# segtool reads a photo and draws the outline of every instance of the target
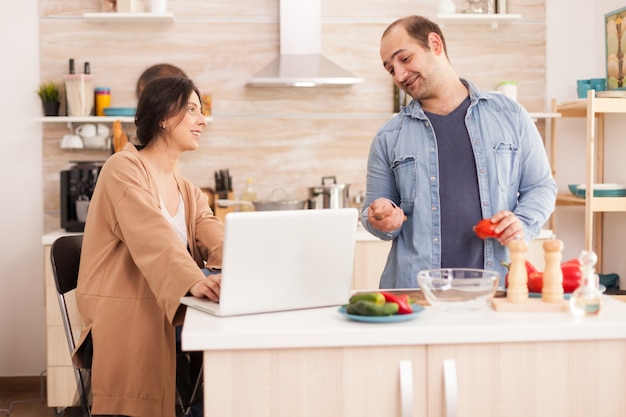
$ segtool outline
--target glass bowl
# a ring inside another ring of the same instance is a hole
[[[480,308],[488,304],[495,295],[499,281],[499,272],[479,269],[457,268],[449,268],[447,269],[433,269],[420,271],[417,276],[418,283],[426,300],[433,306],[445,310],[470,310]]]

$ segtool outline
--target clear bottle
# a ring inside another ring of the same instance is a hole
[[[596,316],[600,313],[602,302],[602,294],[599,288],[599,277],[595,272],[594,266],[597,262],[597,255],[592,251],[582,251],[579,259],[581,263],[582,281],[581,285],[572,293],[569,303],[570,307],[570,311],[575,317]]]
[[[251,204],[241,204],[240,211],[254,211],[254,207],[253,202],[256,201],[256,192],[253,186],[253,181],[251,177],[246,180],[246,186],[241,195],[241,200],[249,202]]]

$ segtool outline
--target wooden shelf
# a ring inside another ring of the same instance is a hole
[[[70,123],[74,122],[79,123],[92,123],[105,122],[103,123],[112,122],[118,120],[124,123],[134,123],[134,116],[46,116],[44,117],[39,117],[34,120],[45,123]]]
[[[84,13],[83,16],[88,22],[98,24],[105,24],[110,22],[129,23],[145,23],[168,24],[174,22],[174,15],[171,13],[155,13],[141,12],[129,13],[107,12],[101,13]]]
[[[496,29],[500,24],[509,24],[514,21],[521,19],[521,14],[500,14],[470,13],[456,13],[452,14],[437,14],[437,20],[441,26],[448,24],[487,24],[491,25],[492,29]]]
[[[557,196],[556,205],[563,206],[583,206],[585,203],[585,199],[581,197],[577,197],[570,193],[565,194],[558,194]]]
[[[60,116],[47,116],[45,117],[37,117],[35,120],[39,122],[48,123],[99,123],[97,122],[105,123],[109,123],[118,120],[124,123],[134,123],[134,117],[132,116]],[[213,121],[212,117],[205,117],[207,124]]]
[[[552,110],[559,113],[564,117],[571,117],[586,118],[586,182],[586,196],[582,198],[571,195],[561,194],[557,196],[557,205],[583,205],[585,209],[585,219],[584,250],[594,251],[598,257],[596,270],[601,273],[602,265],[603,231],[603,212],[626,212],[626,197],[602,197],[594,196],[593,189],[594,184],[602,184],[604,180],[604,158],[605,154],[604,139],[604,115],[608,113],[621,114],[626,114],[626,97],[596,97],[594,90],[590,90],[586,99],[575,100],[559,104],[553,99]],[[554,174],[554,154],[556,146],[556,133],[553,125],[551,163]]]

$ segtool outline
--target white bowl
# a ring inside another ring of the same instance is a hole
[[[95,135],[97,136],[85,137],[81,137],[85,148],[94,149],[103,149],[107,148],[107,135]]]
[[[470,310],[485,307],[494,296],[499,282],[499,272],[479,269],[457,268],[449,268],[447,269],[433,269],[420,271],[417,276],[418,283],[427,301],[433,306],[445,310]]]

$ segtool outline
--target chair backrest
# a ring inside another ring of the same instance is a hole
[[[58,238],[51,245],[50,257],[53,275],[57,292],[57,296],[61,312],[61,318],[63,323],[70,354],[76,349],[67,305],[65,297],[66,293],[75,289],[77,284],[82,242],[82,235],[72,235]],[[79,369],[74,366],[74,370],[80,402],[84,417],[90,417],[91,413],[89,404],[90,382],[90,371],[87,369]]]
[[[51,256],[52,270],[54,275],[56,288],[59,294],[64,294],[76,288],[78,276],[78,272],[81,252],[82,240],[82,235],[73,235],[71,236],[64,236],[59,238],[54,241],[51,247]]]

